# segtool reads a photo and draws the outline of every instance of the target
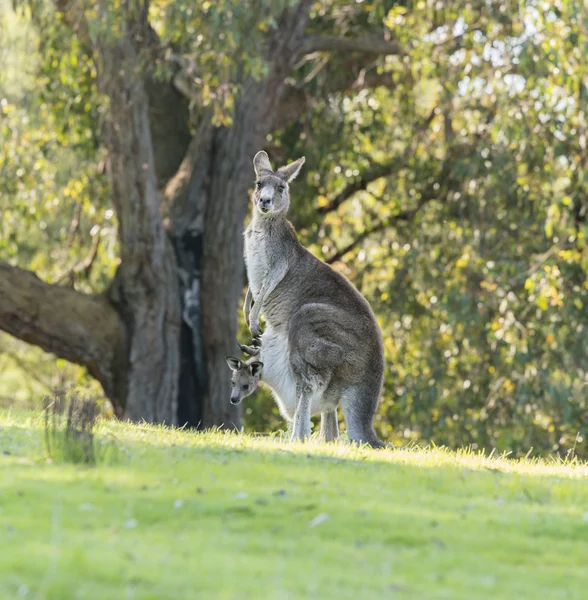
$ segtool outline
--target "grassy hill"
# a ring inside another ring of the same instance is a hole
[[[185,599],[373,598],[464,599],[585,599],[588,588],[588,464],[508,460],[440,449],[371,451],[343,445],[296,445],[276,439],[210,432],[205,434],[118,423],[100,423],[100,434],[115,440],[120,456],[113,463],[87,467],[53,462],[44,457],[42,416],[19,416],[3,412],[0,421],[0,598]]]

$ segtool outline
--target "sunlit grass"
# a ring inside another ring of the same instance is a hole
[[[44,456],[42,415],[0,415],[0,598],[46,598],[420,598],[584,598],[588,584],[588,465],[578,461],[511,460],[464,450],[456,453],[441,448],[373,450],[345,444],[291,444],[279,436],[251,436],[213,431],[200,433],[116,422],[100,422],[97,434],[116,439],[122,460],[95,468],[53,463]]]

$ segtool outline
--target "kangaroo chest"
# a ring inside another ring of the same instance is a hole
[[[287,421],[293,421],[298,401],[295,378],[290,363],[290,349],[286,332],[275,331],[269,324],[262,336],[260,360],[263,362],[262,383],[272,391],[281,414]],[[321,395],[314,395],[311,401],[311,414],[316,415],[326,408],[333,409],[333,405],[324,403]]]
[[[262,382],[272,390],[281,413],[287,420],[293,420],[296,408],[296,386],[290,363],[290,353],[287,336],[284,332],[278,333],[269,326],[262,336],[261,359],[263,363]]]
[[[267,232],[256,230],[250,227],[246,232],[245,239],[245,258],[249,285],[254,301],[258,296],[264,281],[267,277],[269,270],[269,248],[270,242],[268,238]]]

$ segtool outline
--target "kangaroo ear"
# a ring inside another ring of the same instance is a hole
[[[257,177],[260,177],[262,171],[266,171],[273,172],[271,164],[268,155],[265,151],[259,151],[255,156],[253,160],[254,169]]]
[[[254,362],[249,365],[251,375],[256,376],[260,373],[263,367],[263,363],[258,361]]]
[[[227,356],[225,358],[228,365],[231,370],[236,371],[242,368],[242,362],[238,359],[233,357]]]
[[[290,164],[285,166],[278,169],[277,174],[281,177],[287,182],[292,181],[298,174],[301,168],[305,161],[305,157],[302,157]]]

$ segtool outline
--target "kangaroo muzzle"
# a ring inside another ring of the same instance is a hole
[[[232,394],[230,398],[230,400],[231,404],[236,405],[240,403],[241,401],[241,399],[239,395],[234,395]]]
[[[270,212],[269,211],[271,207],[272,201],[272,199],[270,198],[261,198],[258,203],[260,210],[264,213]]]

